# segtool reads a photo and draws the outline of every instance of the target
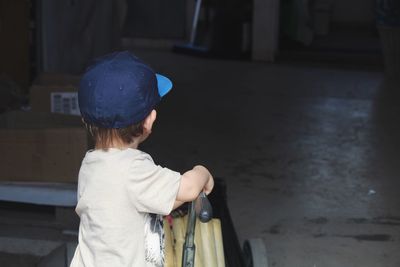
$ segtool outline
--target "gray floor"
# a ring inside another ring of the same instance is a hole
[[[228,202],[240,241],[253,237],[262,237],[268,250],[270,266],[289,267],[400,266],[400,199],[398,192],[400,183],[399,124],[398,86],[384,81],[380,72],[359,68],[332,67],[313,64],[269,64],[202,59],[167,53],[141,50],[136,53],[160,72],[169,75],[175,83],[175,87],[158,109],[158,118],[152,138],[143,146],[158,162],[183,172],[195,164],[201,163],[209,167],[215,175],[226,179],[228,186]]]

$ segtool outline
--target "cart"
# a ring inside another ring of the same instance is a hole
[[[215,186],[212,194],[209,195],[209,200],[203,192],[196,201],[189,203],[188,208],[188,216],[185,241],[183,249],[182,263],[182,267],[193,267],[195,260],[195,249],[194,239],[196,223],[196,216],[201,223],[208,223],[213,218],[217,218],[221,221],[221,226],[225,264],[226,267],[267,267],[268,265],[266,249],[262,238],[246,239],[241,249],[233,224],[226,201],[226,186],[223,179],[215,179]]]

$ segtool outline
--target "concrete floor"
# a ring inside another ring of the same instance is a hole
[[[384,81],[380,72],[363,68],[334,67],[312,64],[271,64],[202,59],[162,52],[135,50],[135,53],[151,64],[156,70],[170,76],[174,82],[175,88],[160,106],[157,123],[152,137],[143,147],[160,163],[183,172],[195,164],[201,163],[209,167],[215,176],[226,178],[228,188],[228,203],[240,241],[253,237],[262,237],[268,250],[270,266],[291,267],[400,266],[400,198],[398,189],[400,185],[400,142],[398,138],[400,131],[400,108],[398,104],[399,86]]]

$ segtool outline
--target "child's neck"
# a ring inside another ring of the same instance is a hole
[[[130,148],[133,149],[137,149],[139,145],[143,140],[140,138],[136,138],[130,143],[125,143],[120,140],[113,140],[109,145],[107,148],[114,148],[122,150]],[[98,146],[96,143],[95,148],[96,149],[103,149],[105,148]]]

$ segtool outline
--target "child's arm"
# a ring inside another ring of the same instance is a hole
[[[174,206],[174,210],[185,202],[194,201],[199,195],[202,190],[208,195],[212,190],[214,185],[214,181],[212,176],[208,170],[203,166],[197,165],[193,169],[186,172],[182,175],[180,185]]]

